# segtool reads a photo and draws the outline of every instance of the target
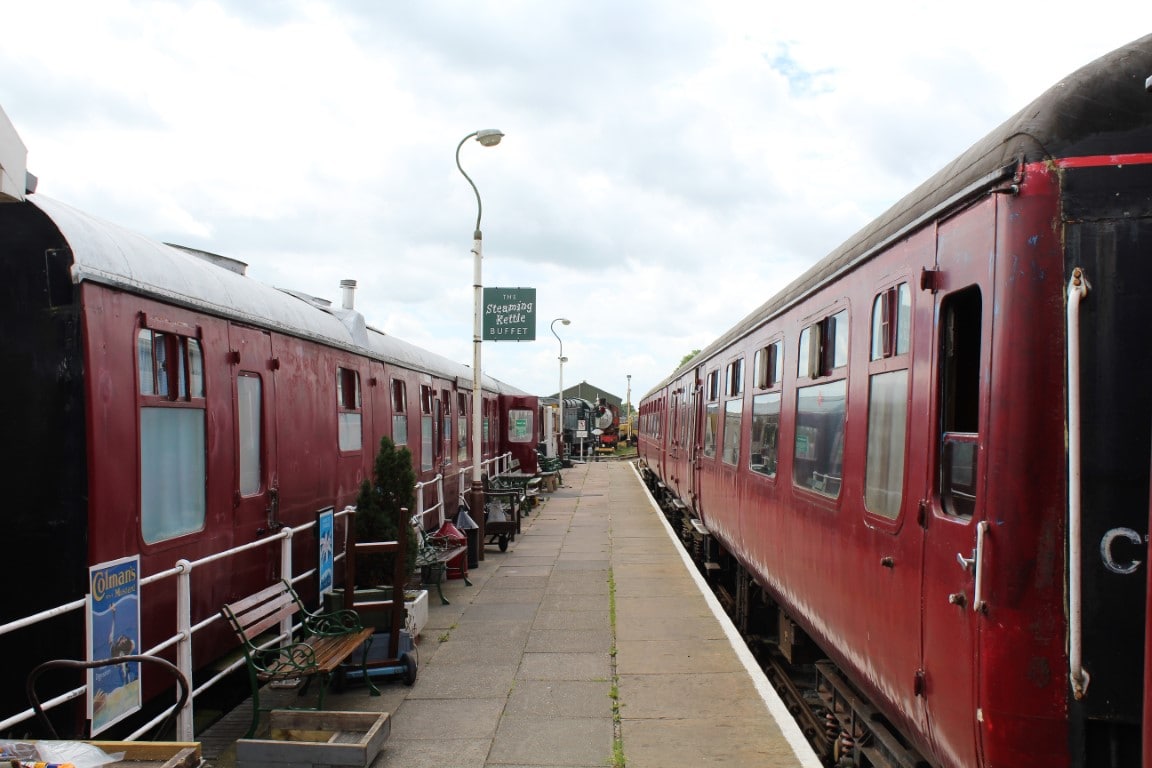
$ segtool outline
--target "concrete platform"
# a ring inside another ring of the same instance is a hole
[[[417,645],[420,672],[412,688],[396,680],[377,681],[384,695],[370,698],[363,686],[328,695],[327,707],[334,710],[391,712],[391,734],[373,768],[501,768],[508,766],[674,768],[708,765],[766,768],[819,767],[818,761],[742,644],[732,642],[735,632],[680,551],[659,511],[651,502],[630,463],[599,460],[563,470],[563,483],[523,520],[523,531],[503,554],[493,545],[468,580],[450,580],[443,587],[450,606],[431,601],[428,622]],[[199,738],[210,766],[235,766],[234,741],[246,730],[250,709],[241,708]]]

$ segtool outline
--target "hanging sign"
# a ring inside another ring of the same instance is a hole
[[[519,287],[513,288],[485,287],[483,291],[483,325],[482,341],[533,341],[536,337],[536,289]]]

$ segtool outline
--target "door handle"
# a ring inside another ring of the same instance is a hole
[[[980,521],[977,525],[977,538],[975,556],[975,582],[972,608],[974,612],[985,613],[988,608],[983,597],[983,574],[985,539],[989,526],[988,521]]]
[[[987,607],[986,602],[983,598],[983,567],[985,539],[989,526],[988,521],[980,521],[976,528],[976,546],[970,558],[965,558],[961,553],[957,553],[956,558],[958,563],[963,570],[974,570],[975,583],[972,604],[972,611],[980,613],[985,613]],[[950,599],[953,604],[962,604],[955,601]]]

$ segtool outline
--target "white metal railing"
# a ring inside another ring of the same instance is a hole
[[[280,572],[293,583],[314,575],[317,569],[314,565],[305,572],[293,573],[292,537],[315,526],[316,522],[312,521],[296,527],[282,529],[275,534],[254,542],[191,561],[180,558],[172,568],[141,579],[139,588],[171,578],[176,578],[176,632],[153,647],[143,651],[142,655],[156,655],[174,646],[176,650],[176,666],[193,686],[192,645],[195,634],[221,620],[220,614],[216,613],[196,623],[192,624],[192,574],[198,568],[213,562],[235,557],[256,549],[280,546]],[[245,663],[242,658],[191,690],[187,702],[176,718],[176,741],[190,741],[194,739],[193,710],[195,697],[207,690]],[[87,596],[27,617],[0,625],[0,635],[10,634],[72,612],[84,610],[88,600]],[[85,695],[86,687],[80,686],[43,701],[41,706],[47,711]],[[0,720],[0,732],[4,732],[16,725],[35,717],[35,710],[29,708]],[[128,736],[129,740],[137,739],[168,716],[169,708]],[[355,507],[347,507],[336,515],[350,519],[355,513]],[[289,625],[281,627],[281,639],[290,635],[293,628]],[[337,555],[338,560],[345,556],[342,552]]]
[[[250,551],[279,545],[280,571],[293,584],[316,574],[316,564],[298,574],[293,572],[292,537],[313,528],[317,522],[311,521],[296,527],[286,527],[257,541],[194,560],[178,559],[173,567],[141,579],[140,588],[168,579],[176,579],[175,633],[141,654],[156,655],[175,646],[176,665],[189,682],[190,690],[188,700],[176,719],[176,741],[194,740],[194,702],[198,696],[244,665],[244,658],[239,659],[199,685],[193,688],[193,640],[196,634],[223,619],[217,612],[196,623],[192,623],[192,575],[196,569],[210,563],[239,556]],[[417,484],[415,491],[417,513],[423,523],[425,514],[436,513],[437,530],[446,519],[444,476],[438,475],[432,480]],[[76,600],[0,625],[0,636],[27,629],[54,618],[86,609],[88,595]],[[86,694],[86,686],[80,686],[43,701],[42,707],[46,712]],[[35,711],[31,707],[0,720],[0,733],[35,717]],[[510,452],[482,461],[482,467],[493,475],[506,471],[511,459]],[[471,465],[464,465],[457,470],[458,499],[469,488]],[[130,735],[129,740],[137,739],[164,719],[170,710],[165,710]],[[269,642],[278,642],[291,636],[293,628],[289,619],[280,626],[280,636]],[[345,533],[355,513],[355,507],[349,506],[336,513],[336,518],[346,518]],[[425,507],[425,491],[430,487],[435,501]],[[344,559],[344,550],[335,555],[337,560]]]

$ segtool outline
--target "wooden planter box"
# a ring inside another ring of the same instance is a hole
[[[197,768],[201,763],[201,748],[199,742],[146,742],[124,741],[88,741],[84,742],[98,747],[108,754],[124,753],[123,760],[113,765],[129,768]]]
[[[389,713],[366,712],[275,710],[270,713],[270,733],[267,739],[241,739],[236,742],[237,768],[264,768],[312,766],[353,766],[365,768],[379,755],[390,732]]]

